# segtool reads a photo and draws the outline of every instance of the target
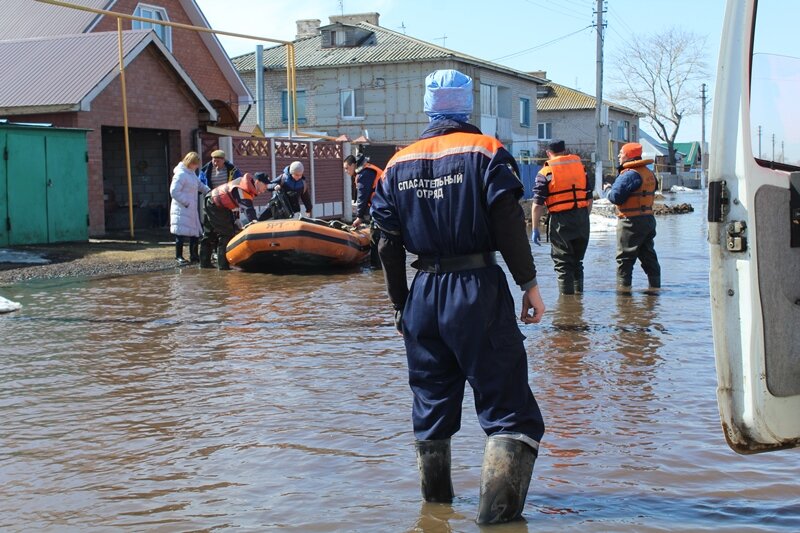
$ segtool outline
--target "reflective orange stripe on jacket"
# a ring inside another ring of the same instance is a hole
[[[587,182],[585,169],[578,155],[565,155],[556,157],[546,161],[541,173],[552,176],[548,183],[548,193],[545,203],[548,209],[552,213],[588,207],[587,194]]]
[[[653,214],[653,206],[657,181],[654,174],[646,165],[652,163],[652,160],[638,160],[628,162],[623,164],[623,172],[627,170],[633,170],[642,178],[642,185],[635,191],[631,194],[625,202],[617,207],[617,213],[619,218],[629,218],[637,216],[648,215]]]
[[[452,155],[456,155],[473,152],[478,152],[491,159],[503,145],[499,140],[486,135],[475,133],[456,132],[438,136],[422,139],[396,153],[386,166],[386,171],[397,163],[423,159],[429,160],[438,159]]]
[[[362,169],[369,169],[373,170],[376,174],[372,184],[372,191],[369,200],[369,204],[371,205],[374,196],[377,190],[378,185],[383,175],[384,171],[375,165],[369,163],[365,163],[362,167]]]
[[[254,180],[241,177],[217,187],[211,191],[211,199],[215,206],[231,210],[238,209],[239,205],[233,193],[234,189],[240,189],[239,198],[252,200],[257,194],[257,192]]]

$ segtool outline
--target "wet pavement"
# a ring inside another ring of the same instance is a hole
[[[411,400],[401,339],[394,331],[380,273],[366,270],[326,276],[224,273],[186,268],[119,278],[30,282],[5,289],[4,295],[23,304],[22,310],[0,318],[0,531],[212,530],[267,531],[474,531],[483,438],[467,394],[462,429],[453,440],[454,505],[421,504],[410,423]],[[697,212],[659,219],[656,247],[662,262],[664,289],[658,296],[644,293],[645,276],[637,269],[633,295],[618,296],[614,289],[614,232],[594,232],[586,261],[586,295],[558,298],[547,245],[534,250],[548,313],[540,326],[524,326],[532,386],[548,424],[525,509],[528,521],[494,529],[498,531],[800,531],[800,489],[796,481],[798,451],[744,457],[729,451],[718,424],[708,289],[708,261],[702,198],[689,197]]]

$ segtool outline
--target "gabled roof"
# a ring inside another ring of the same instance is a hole
[[[34,37],[41,37],[61,35],[73,35],[87,32],[101,16],[93,13],[53,6],[29,0],[0,0],[0,18],[3,22],[0,26],[0,40],[20,39]],[[116,0],[70,0],[71,3],[97,9],[108,9]]]
[[[584,110],[595,109],[596,103],[595,97],[577,90],[552,82],[545,84],[549,91],[550,95],[537,97],[537,111]],[[625,106],[604,100],[603,103],[611,109],[636,116],[642,116],[642,114]]]
[[[118,76],[118,38],[116,32],[103,32],[76,35],[0,41],[0,64],[4,65],[4,72],[0,79],[0,115],[10,115],[80,111],[88,111],[93,99]],[[124,64],[128,64],[150,45],[155,46],[201,104],[209,113],[212,119],[216,119],[216,111],[181,67],[153,31],[123,31],[123,44]]]
[[[685,163],[687,164],[694,165],[699,154],[700,143],[696,141],[693,142],[673,143],[676,150],[684,154],[685,154]],[[666,145],[665,148],[666,151]]]
[[[643,145],[643,153],[649,157],[668,157],[668,150],[665,144],[656,138],[648,134],[644,131],[640,129],[638,134],[639,138],[639,142]],[[679,158],[685,157],[685,152],[678,147],[678,143],[676,143],[676,153]]]
[[[294,41],[296,68],[314,68],[386,63],[399,63],[432,60],[454,60],[501,72],[539,84],[546,83],[544,79],[494,63],[425,42],[391,30],[365,22],[361,22],[351,26],[372,32],[373,36],[365,40],[360,46],[350,47],[322,47],[322,34]],[[286,69],[286,49],[283,45],[264,49],[264,68],[277,70]],[[241,72],[255,70],[255,53],[250,53],[233,58],[234,66]]]
[[[40,3],[33,0],[0,0],[0,41],[5,40],[83,34],[92,30],[103,16],[88,12]],[[200,32],[200,36],[212,56],[226,79],[238,96],[240,105],[252,103],[252,97],[215,34]],[[193,25],[210,28],[209,24],[195,0],[178,0]],[[113,10],[117,0],[69,0],[70,3],[103,10]],[[144,4],[159,5],[158,0],[143,0]]]

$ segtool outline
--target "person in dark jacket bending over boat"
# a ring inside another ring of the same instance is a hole
[[[528,382],[527,356],[504,271],[495,262],[495,250],[500,251],[522,293],[521,320],[527,324],[540,322],[545,309],[539,291],[523,213],[518,201],[523,191],[516,162],[496,138],[484,135],[466,120],[472,111],[473,80],[456,70],[438,70],[427,76],[424,109],[432,121],[419,141],[397,153],[388,164],[372,203],[372,218],[382,232],[379,245],[389,297],[395,309],[395,322],[404,339],[409,369],[409,382],[414,396],[412,416],[423,499],[427,501],[450,502],[454,498],[450,474],[450,437],[460,429],[465,380],[472,386],[479,422],[488,437],[485,447],[477,522],[496,523],[514,520],[521,515],[544,427],[542,416]],[[406,250],[419,257],[412,265],[418,271],[409,290],[406,280]]]
[[[297,197],[302,201],[305,208],[305,216],[310,218],[312,215],[312,202],[308,184],[304,175],[304,167],[301,162],[296,161],[285,167],[281,175],[271,182],[268,187],[270,191],[292,191],[297,194],[289,196],[289,201],[294,212],[300,212],[300,202]]]
[[[370,223],[371,250],[370,257],[370,263],[373,268],[381,268],[377,250],[380,234],[380,230],[372,224],[369,213],[372,201],[379,182],[383,174],[383,170],[369,162],[369,158],[360,153],[357,157],[350,155],[343,160],[343,168],[350,177],[354,179],[357,192],[356,205],[356,218],[353,222],[353,227],[357,228],[363,223]]]
[[[620,168],[620,173],[612,187],[608,185],[607,199],[617,206],[618,221],[617,228],[617,288],[624,292],[630,291],[632,284],[632,273],[637,258],[647,276],[650,289],[661,289],[661,271],[654,245],[654,239],[656,235],[656,222],[653,212],[653,207],[657,181],[653,173],[647,166],[654,161],[642,159],[642,145],[638,143],[627,143],[621,147],[618,157]]]
[[[226,255],[227,242],[237,233],[233,211],[237,209],[243,211],[250,223],[256,221],[256,214],[252,198],[267,191],[269,177],[264,173],[259,172],[254,175],[247,173],[242,177],[223,184],[213,189],[204,196],[203,224],[203,234],[200,241],[200,268],[211,268],[212,249],[216,244],[218,268],[222,270],[230,270]]]

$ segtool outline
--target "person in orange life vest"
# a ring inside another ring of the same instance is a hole
[[[657,186],[657,179],[647,165],[654,161],[642,159],[642,146],[638,143],[627,143],[621,147],[618,157],[620,168],[620,173],[612,186],[606,185],[608,200],[617,206],[618,221],[617,230],[617,285],[622,290],[627,291],[631,289],[633,268],[637,258],[647,276],[650,288],[657,289],[661,287],[661,271],[654,245],[654,239],[656,235],[656,222],[653,212],[654,197]]]
[[[540,220],[546,206],[550,214],[550,219],[548,235],[551,243],[551,255],[557,275],[560,293],[565,295],[583,292],[583,259],[588,245],[590,233],[589,213],[592,205],[592,190],[584,167],[579,156],[568,154],[563,140],[555,140],[549,144],[546,151],[548,159],[536,177],[534,188],[532,218],[534,243],[540,245],[539,228]]]
[[[369,162],[369,158],[362,154],[355,156],[349,155],[344,159],[343,164],[344,171],[352,178],[354,178],[357,193],[356,206],[356,218],[353,222],[353,227],[357,227],[370,220],[369,212],[377,186],[383,174],[383,170]],[[370,224],[371,249],[370,260],[372,268],[380,268],[381,264],[377,249],[380,236],[380,231],[374,224]]]
[[[265,173],[259,172],[254,176],[248,173],[241,177],[216,187],[204,196],[203,233],[200,242],[200,268],[211,268],[212,248],[216,243],[218,268],[222,270],[230,269],[226,256],[226,248],[229,241],[237,232],[233,210],[240,210],[244,212],[250,223],[256,221],[256,214],[252,198],[267,191],[269,178]]]
[[[422,494],[425,501],[450,502],[453,497],[450,462],[450,439],[460,428],[465,382],[470,382],[480,425],[488,437],[485,444],[477,518],[479,524],[511,521],[521,516],[544,428],[543,418],[528,382],[528,358],[516,317],[528,324],[540,322],[545,309],[540,295],[523,212],[518,200],[523,192],[516,161],[496,138],[486,135],[467,122],[473,106],[473,79],[455,70],[436,70],[425,79],[424,111],[432,120],[417,142],[396,153],[387,165],[372,202],[371,217],[381,231],[379,247],[389,298],[395,310],[395,325],[403,336],[408,362],[409,384],[413,393],[412,419]],[[505,271],[495,262],[495,251],[499,251],[521,291],[522,311],[516,315]],[[418,270],[409,289],[407,282],[406,251],[418,256],[412,267]]]

